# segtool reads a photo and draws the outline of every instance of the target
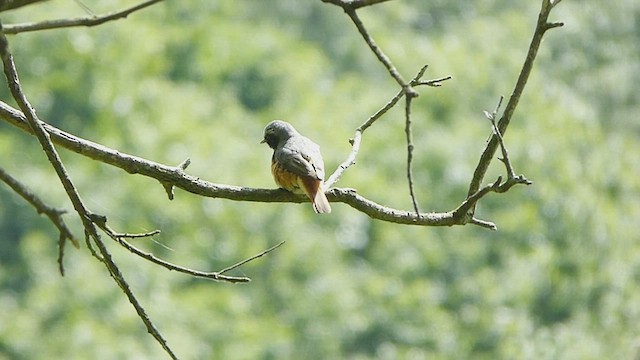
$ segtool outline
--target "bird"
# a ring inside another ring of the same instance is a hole
[[[311,200],[314,211],[319,214],[331,212],[331,207],[324,191],[324,164],[319,145],[299,133],[290,123],[280,120],[274,120],[267,124],[264,130],[264,137],[261,143],[265,143],[274,150],[271,163],[271,170],[275,183],[281,188],[294,193],[303,193]]]

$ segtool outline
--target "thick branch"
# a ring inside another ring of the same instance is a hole
[[[49,133],[53,142],[72,151],[88,157],[122,169],[130,173],[136,173],[158,180],[164,184],[169,183],[186,191],[203,196],[240,201],[269,202],[288,202],[301,203],[309,201],[304,195],[296,195],[281,189],[259,189],[212,183],[187,174],[179,168],[161,164],[131,155],[121,153],[115,150],[72,135],[47,124],[42,125]],[[343,202],[375,219],[396,223],[427,226],[442,226],[463,225],[471,220],[461,217],[454,217],[451,212],[439,213],[419,213],[397,210],[380,205],[357,194],[355,190],[333,188],[326,193],[330,201],[337,202]],[[0,118],[21,129],[26,132],[31,133],[23,114],[19,111],[0,101]]]

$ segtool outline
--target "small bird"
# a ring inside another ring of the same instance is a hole
[[[308,138],[303,136],[289,123],[279,120],[275,120],[266,125],[264,132],[264,138],[260,143],[267,143],[274,151],[271,164],[271,171],[275,181],[278,186],[291,192],[306,194],[312,202],[315,213],[331,213],[331,208],[323,189],[324,181],[324,165],[319,146]]]

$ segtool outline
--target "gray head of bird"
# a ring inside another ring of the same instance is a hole
[[[285,141],[298,133],[294,127],[287,122],[280,120],[274,120],[267,124],[264,130],[264,137],[261,143],[267,143],[270,148],[276,149],[281,142]]]

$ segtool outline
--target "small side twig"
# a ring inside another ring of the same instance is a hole
[[[248,258],[228,267],[223,269],[217,273],[221,275],[227,272],[237,268],[249,262],[259,258],[273,251],[278,248],[286,242],[285,240],[284,240],[279,243],[253,256]]]
[[[389,58],[375,42],[357,14],[356,9],[349,6],[343,6],[343,9],[350,18],[371,50],[382,64],[383,64],[391,76],[402,88],[406,94],[412,94],[413,96],[417,96],[417,92],[412,88],[410,84],[405,81],[402,76],[393,64]]]
[[[223,275],[227,272],[265,255],[271,252],[283,244],[284,241],[260,253],[219,271],[210,272],[206,272],[192,269],[171,263],[161,259],[150,253],[144,251],[127,242],[125,239],[130,238],[141,238],[150,237],[158,234],[161,230],[156,230],[139,234],[121,233],[115,231],[107,225],[107,218],[101,215],[91,214],[90,217],[95,224],[111,238],[117,242],[126,249],[132,253],[144,259],[173,271],[175,271],[197,277],[205,278],[217,281],[223,281],[231,283],[243,283],[250,282],[251,278]]]
[[[173,200],[174,198],[174,184],[170,182],[161,182],[162,185],[166,192],[169,199],[169,200]],[[187,167],[191,164],[191,160],[188,158],[186,159],[176,166],[175,171],[180,174],[180,173],[183,174]]]
[[[67,239],[77,248],[79,248],[79,242],[73,235],[62,218],[62,215],[67,212],[64,210],[53,208],[45,203],[27,187],[9,174],[4,169],[0,167],[0,179],[4,182],[19,195],[33,206],[36,210],[38,214],[45,214],[58,230],[59,231],[58,250],[58,261],[60,274],[64,276],[64,268],[63,264],[64,250]]]
[[[498,139],[502,154],[502,158],[498,158],[505,166],[507,174],[507,181],[495,189],[496,192],[506,192],[511,187],[516,184],[524,184],[529,185],[533,183],[522,175],[516,175],[509,157],[508,151],[504,142],[504,140],[496,123],[497,114],[504,98],[501,96],[495,110],[491,113],[484,111],[485,117],[491,122],[492,128],[492,132]]]
[[[157,229],[152,231],[143,233],[134,233],[136,234],[129,233],[115,233],[114,235],[120,238],[142,238],[151,237],[155,235],[162,233],[161,232],[161,231]]]
[[[518,104],[532,70],[536,57],[544,36],[548,30],[562,26],[564,24],[560,22],[549,23],[548,18],[551,11],[562,0],[542,0],[542,3],[537,22],[527,53],[526,57],[515,85],[501,118],[497,123],[497,127],[501,135],[504,136]],[[467,194],[470,195],[478,191],[495,153],[499,145],[499,141],[497,135],[491,137],[481,155],[471,180]]]
[[[414,184],[412,170],[412,165],[414,145],[413,144],[411,122],[411,102],[415,96],[407,93],[405,100],[405,130],[407,146],[407,176],[409,189],[413,207],[418,217],[420,213],[416,197]]]
[[[406,92],[402,89],[380,109],[372,115],[356,129],[355,133],[353,138],[349,140],[352,148],[345,161],[343,161],[331,175],[325,183],[325,187],[328,189],[336,183],[344,172],[351,166],[355,164],[359,150],[362,136],[364,132],[386,113],[397,104],[400,99],[405,96]],[[421,80],[428,66],[429,65],[424,65],[410,82],[412,86],[426,86],[437,87],[441,86],[443,82],[452,78],[451,76],[425,81]]]

